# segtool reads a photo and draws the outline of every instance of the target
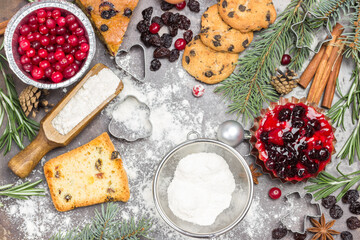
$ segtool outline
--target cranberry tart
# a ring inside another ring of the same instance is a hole
[[[268,109],[262,111],[262,116],[256,119],[253,128],[251,129],[252,135],[251,142],[253,146],[253,154],[257,156],[257,163],[262,166],[264,172],[270,173],[274,178],[278,178],[284,182],[290,181],[295,183],[315,176],[324,169],[327,164],[331,161],[331,156],[334,151],[334,145],[335,139],[334,134],[334,130],[328,120],[319,108],[308,105],[305,101],[294,98],[289,100],[282,97],[278,103],[272,103]]]

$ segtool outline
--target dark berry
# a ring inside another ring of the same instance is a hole
[[[170,48],[171,47],[173,38],[172,38],[170,34],[164,33],[161,37],[161,45],[166,48]]]
[[[322,206],[327,209],[328,209],[335,205],[336,203],[336,197],[331,195],[322,199]]]
[[[183,30],[187,30],[189,29],[191,25],[191,21],[185,16],[184,15],[180,15],[179,20],[180,18],[179,27],[179,28]]]
[[[281,239],[287,235],[287,230],[284,228],[277,228],[273,230],[272,233],[272,238],[275,239]]]
[[[149,7],[145,9],[142,11],[142,13],[143,19],[149,22],[151,18],[153,11],[153,7]]]
[[[308,148],[308,146],[307,142],[303,141],[305,142],[303,142],[298,145],[298,149],[300,150],[304,150]]]
[[[293,142],[294,140],[294,136],[291,131],[287,131],[289,132],[285,132],[282,137],[283,141],[289,143]]]
[[[286,121],[290,119],[291,115],[291,110],[287,108],[284,108],[280,110],[278,117],[279,121]]]
[[[336,205],[335,205],[331,207],[329,212],[330,216],[334,219],[338,219],[342,217],[343,215],[343,211],[340,206]]]
[[[319,166],[317,163],[311,162],[312,163],[308,164],[307,169],[309,173],[313,174],[317,172],[318,172]]]
[[[319,121],[315,119],[312,119],[308,121],[308,124],[312,126],[316,131],[319,131],[321,129],[321,125]]]
[[[127,17],[130,17],[132,14],[132,10],[129,8],[125,8],[123,15]]]
[[[179,27],[180,19],[180,15],[179,13],[175,13],[175,14],[170,15],[169,22],[170,25],[177,25],[175,26]]]
[[[296,128],[300,128],[299,129],[303,127],[305,124],[305,123],[302,119],[298,118],[294,118],[293,120],[292,118],[292,127]]]
[[[177,35],[178,31],[178,26],[174,24],[175,25],[170,25],[169,28],[169,32],[172,37],[175,37]]]
[[[260,140],[265,143],[267,143],[269,139],[269,132],[265,131],[264,131],[262,132],[261,132],[260,136]]]
[[[170,17],[174,14],[171,12],[166,12],[162,14],[161,17],[162,20],[165,25],[168,26],[170,25]]]
[[[302,234],[300,233],[294,233],[294,240],[305,240],[307,236],[306,232]]]
[[[282,57],[281,61],[281,65],[287,65],[291,63],[291,56],[287,54],[284,54]]]
[[[104,32],[108,30],[108,26],[106,24],[102,24],[100,28],[101,31]]]
[[[151,46],[150,40],[151,36],[152,35],[148,32],[144,32],[142,33],[141,34],[140,40],[141,38],[141,40],[145,45],[146,46],[148,47]]]
[[[163,0],[164,1],[162,1],[160,6],[163,11],[167,11],[170,10],[176,6],[173,4],[171,4]]]
[[[149,24],[148,21],[142,20],[137,24],[137,30],[142,33],[147,32],[149,28]]]
[[[193,32],[190,30],[188,30],[183,33],[184,40],[185,38],[186,43],[188,43],[192,40],[193,36]]]
[[[190,11],[195,12],[199,12],[200,10],[200,3],[198,1],[194,0],[189,0],[188,5],[188,6],[190,10]]]
[[[353,235],[351,233],[347,231],[342,231],[340,235],[342,240],[353,240]]]
[[[160,27],[164,26],[164,24],[161,18],[162,17],[156,16],[152,18],[151,23],[157,23]]]
[[[153,59],[151,62],[150,70],[152,71],[156,71],[160,69],[161,65],[161,62],[157,59]]]
[[[168,48],[162,47],[158,47],[160,48],[156,48],[153,54],[153,57],[156,58],[165,58],[169,57],[170,53],[170,50]]]
[[[169,57],[169,61],[172,62],[176,61],[179,57],[180,55],[180,54],[179,50],[175,49],[174,49],[172,50],[171,51]]]
[[[111,11],[105,10],[101,12],[101,17],[104,19],[110,19],[112,17],[110,12]]]
[[[314,135],[315,131],[313,127],[309,125],[307,125],[305,129],[305,136],[309,138],[310,138]]]
[[[318,159],[318,151],[315,149],[313,149],[309,151],[308,154],[309,157],[314,160],[317,159]]]
[[[348,191],[347,191],[345,195],[342,198],[342,202],[346,204],[349,204],[358,200],[359,198],[359,192],[356,190],[350,190]]]
[[[275,166],[275,161],[271,159],[269,159],[268,161],[267,159],[265,166],[266,164],[266,166],[269,170],[273,170]]]
[[[358,215],[360,215],[360,202],[356,201],[354,202],[352,202],[349,209],[351,213]]]
[[[294,107],[292,111],[293,117],[294,118],[303,118],[306,112],[305,108],[299,105],[298,105]]]
[[[349,218],[346,221],[346,223],[349,229],[353,230],[359,228],[360,228],[360,221],[357,217],[353,216]]]
[[[299,170],[298,168],[297,175],[298,177],[302,178],[304,176],[305,170],[304,168],[300,168]]]
[[[319,159],[320,161],[324,161],[328,159],[330,155],[329,150],[327,148],[324,148],[320,149],[318,153]]]
[[[152,46],[156,47],[160,47],[162,42],[161,43],[161,39],[159,35],[160,34],[152,34],[149,40],[149,42]]]

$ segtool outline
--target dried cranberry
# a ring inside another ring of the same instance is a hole
[[[161,17],[162,20],[165,25],[168,26],[170,25],[170,17],[174,14],[171,12],[166,12],[162,14]]]
[[[307,233],[306,232],[302,234],[300,233],[294,233],[294,240],[305,240],[307,236]]]
[[[342,217],[343,215],[343,211],[340,206],[336,205],[335,205],[331,207],[329,212],[330,216],[334,219],[338,219]]]
[[[360,221],[357,217],[353,216],[349,218],[346,221],[346,223],[349,229],[353,230],[359,228],[360,228]]]
[[[149,28],[149,24],[148,21],[142,20],[137,24],[137,30],[142,33],[147,32]]]
[[[170,50],[168,48],[162,47],[158,47],[160,48],[156,48],[153,54],[153,57],[156,58],[167,58],[170,54]]]
[[[281,109],[278,115],[279,122],[280,121],[286,121],[290,119],[291,115],[291,110],[287,108],[282,108],[284,109]]]
[[[275,239],[281,239],[287,235],[287,230],[284,228],[277,228],[273,230],[272,233],[272,238]]]
[[[351,233],[347,231],[342,231],[340,235],[342,240],[353,240],[353,235]]]
[[[178,26],[174,24],[175,25],[170,25],[169,28],[169,32],[172,37],[175,37],[178,33]]]
[[[179,50],[175,49],[174,49],[172,50],[171,51],[169,57],[169,61],[172,62],[176,61],[179,57],[180,55],[180,54]]]
[[[199,12],[200,10],[200,3],[198,1],[194,0],[189,0],[188,5],[188,6],[190,10],[190,11],[195,12]]]
[[[152,35],[148,32],[143,32],[141,35],[140,40],[141,38],[141,40],[145,45],[146,46],[148,47],[151,46],[150,41],[149,43],[151,36]]]
[[[153,11],[153,7],[149,7],[145,9],[142,11],[142,13],[143,19],[149,22],[151,18]]]
[[[100,29],[103,33],[104,32],[108,30],[108,26],[106,24],[102,24],[100,27]],[[139,31],[140,31],[140,30],[139,29]]]
[[[183,30],[187,30],[189,29],[191,25],[191,21],[185,16],[184,15],[180,15],[179,18],[179,28]]]
[[[161,39],[159,35],[160,34],[152,34],[150,37],[149,42],[152,46],[156,47],[160,47],[162,42],[161,43]]]
[[[352,202],[349,209],[351,213],[358,215],[360,215],[360,202],[356,201],[354,202]]]
[[[161,62],[157,59],[153,59],[151,62],[150,69],[151,71],[155,71],[159,70],[161,66]]]
[[[186,43],[188,43],[192,40],[193,36],[193,32],[190,30],[188,30],[183,33],[184,40],[185,38]]]
[[[157,23],[160,27],[160,29],[163,25],[164,27],[164,24],[161,18],[162,17],[156,16],[152,18],[151,23]]]
[[[356,201],[358,198],[359,200],[359,192],[356,190],[351,190],[347,191],[345,195],[342,198],[342,202],[346,204],[349,204]]]
[[[130,17],[132,14],[132,10],[129,8],[125,8],[123,15],[127,17]]]
[[[172,9],[172,7],[173,9],[175,5],[173,4],[171,4],[163,0],[164,1],[162,1],[160,6],[163,11],[167,11]]]
[[[161,45],[166,48],[170,48],[172,44],[172,38],[170,34],[164,33],[161,37]]]
[[[169,21],[170,25],[171,27],[171,25],[175,25],[179,28],[180,19],[180,15],[181,14],[178,13],[170,15]]]
[[[322,206],[327,209],[329,209],[330,208],[336,204],[336,197],[331,195],[327,197],[322,199]]]

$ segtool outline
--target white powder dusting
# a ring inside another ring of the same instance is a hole
[[[227,163],[222,157],[214,153],[205,153],[199,153],[191,154],[180,160],[175,172],[174,177],[168,188],[168,195],[169,207],[176,216],[186,221],[205,226],[213,224],[220,213],[224,210],[229,207],[235,187],[235,181]]]
[[[114,93],[120,82],[120,79],[109,69],[104,68],[98,74],[91,77],[85,83],[72,98],[53,120],[52,123],[53,126],[60,134],[65,135],[68,133],[87,116],[99,106],[103,102],[110,96]]]

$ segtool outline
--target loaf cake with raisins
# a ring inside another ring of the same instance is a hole
[[[83,11],[87,14],[89,18],[92,22],[100,39],[105,43],[111,55],[115,56],[122,42],[133,12],[138,3],[138,0],[76,0],[77,5],[81,7]]]
[[[122,161],[107,133],[103,133],[92,141],[80,147],[48,161],[44,166],[44,172],[55,208],[59,211],[67,211],[79,207],[87,206],[110,201],[120,201],[127,202],[130,196],[127,176],[122,164]]]

